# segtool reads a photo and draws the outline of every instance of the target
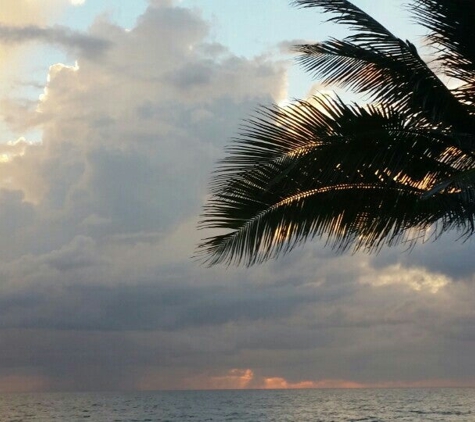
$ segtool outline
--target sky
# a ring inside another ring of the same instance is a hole
[[[0,0],[0,337],[0,392],[249,388],[298,388],[440,386],[475,386],[474,243],[457,241],[454,234],[418,245],[410,252],[401,247],[384,249],[379,255],[338,255],[324,247],[324,241],[311,242],[276,261],[249,268],[202,266],[191,258],[200,239],[207,234],[195,229],[207,194],[211,172],[243,120],[261,104],[284,103],[324,88],[299,69],[288,47],[300,41],[315,41],[345,34],[340,27],[323,23],[326,18],[315,10],[296,10],[285,0],[258,1],[254,0]],[[422,29],[411,25],[399,1],[354,0],[403,38],[415,42]]]

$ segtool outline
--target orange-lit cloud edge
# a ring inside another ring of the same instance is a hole
[[[256,376],[253,370],[249,369],[234,368],[222,374],[215,375],[203,374],[185,379],[182,386],[176,389],[211,390],[240,389],[341,389],[390,388],[440,388],[475,387],[475,380],[432,379],[430,380],[402,381],[357,382],[351,380],[339,379],[330,379],[310,380],[290,381],[282,377],[277,376],[273,377],[260,377]],[[159,383],[154,382],[154,376],[149,374],[138,383],[137,390],[149,390],[160,389]]]
[[[272,390],[279,389],[324,389],[407,388],[446,388],[475,387],[475,380],[462,380],[440,379],[409,381],[357,382],[352,380],[336,379],[307,380],[291,381],[279,376],[272,377],[256,376],[253,370],[249,369],[234,368],[221,374],[213,374],[205,373],[173,382],[169,379],[165,381],[159,373],[154,373],[150,371],[138,381],[132,389],[139,391],[168,390],[241,390],[264,389]],[[58,391],[58,386],[51,383],[47,376],[36,375],[9,375],[0,377],[0,393],[23,393],[49,391]]]

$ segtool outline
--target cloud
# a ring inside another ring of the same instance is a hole
[[[46,389],[48,385],[48,380],[41,376],[33,376],[31,375],[23,376],[15,374],[13,375],[0,376],[0,393],[23,393],[39,391]]]
[[[330,380],[308,381],[289,382],[285,378],[277,377],[271,377],[269,378],[264,378],[263,383],[263,388],[268,389],[297,389],[320,388],[346,388],[344,389],[353,388],[364,388],[364,385],[356,382],[341,380]]]
[[[62,7],[64,7],[67,3],[63,0],[44,0],[40,1],[22,0],[2,0],[2,8],[0,11],[0,21],[8,25],[23,25],[44,24],[58,13],[60,13]]]
[[[364,279],[360,282],[370,284],[374,286],[382,286],[396,284],[405,285],[416,291],[427,290],[435,294],[442,288],[448,285],[451,281],[450,279],[442,274],[431,273],[423,268],[405,268],[400,264],[385,267],[384,270],[371,270],[372,274],[365,274]]]
[[[191,389],[195,388],[202,389],[242,389],[249,388],[254,379],[254,372],[250,369],[241,369],[235,368],[225,372],[227,373],[211,376],[207,375],[203,375],[189,379],[185,381],[185,387]]]
[[[459,386],[472,387],[475,385],[475,379],[467,380],[463,382],[449,379],[443,379],[421,380],[409,382],[397,380],[391,381],[362,383],[349,380],[341,379],[298,380],[292,381],[282,377],[276,376],[267,377],[258,375],[252,369],[246,368],[235,368],[219,373],[202,373],[189,378],[185,379],[182,384],[175,384],[174,389],[209,390],[214,390],[267,389],[271,390],[282,389],[352,389],[375,388],[451,388]],[[143,391],[152,391],[164,387],[161,383],[163,381],[157,374],[149,373],[139,380],[136,385],[137,389]]]
[[[3,26],[0,35],[6,41],[42,40],[76,48],[77,66],[51,65],[44,92],[37,104],[13,107],[14,103],[3,103],[5,120],[19,136],[32,129],[42,130],[41,144],[22,140],[3,146],[0,173],[2,212],[7,214],[0,224],[0,232],[10,241],[1,243],[2,259],[0,271],[4,277],[0,289],[3,340],[14,329],[27,345],[35,342],[31,330],[127,331],[154,330],[165,337],[167,332],[224,323],[235,318],[261,318],[275,313],[268,297],[250,298],[250,291],[237,289],[238,298],[229,297],[226,288],[207,286],[205,270],[196,271],[189,257],[197,239],[195,226],[213,162],[222,152],[222,147],[241,119],[260,103],[278,99],[285,90],[285,69],[281,64],[269,62],[262,58],[246,59],[234,56],[224,48],[206,42],[209,27],[197,14],[188,10],[162,4],[150,7],[130,32],[103,19],[96,21],[88,34],[79,34],[60,27]],[[55,365],[45,348],[38,347],[43,356],[40,368],[55,379]],[[107,55],[90,55],[92,47],[108,45]],[[76,385],[64,388],[84,388],[85,379],[74,378]],[[63,338],[51,333],[52,343],[64,346]],[[245,305],[253,301],[251,314],[247,316]],[[196,286],[190,281],[197,277],[202,279]],[[67,365],[77,375],[82,371]],[[293,305],[281,304],[289,312]]]
[[[57,45],[70,49],[77,49],[81,50],[83,54],[97,55],[103,53],[109,45],[108,41],[92,36],[83,34],[65,27],[58,26],[52,27],[40,27],[35,25],[23,26],[8,26],[0,23],[0,42],[8,44],[19,44],[34,41]]]
[[[291,382],[281,377],[266,377],[257,375],[252,369],[246,368],[235,368],[219,373],[202,373],[185,379],[182,384],[176,384],[175,389],[197,389],[214,390],[218,389],[222,390],[259,389],[298,389],[321,388],[364,388],[365,386],[356,382],[341,380],[334,380],[330,379],[326,380],[311,381],[307,380]],[[154,373],[146,375],[138,381],[136,386],[138,390],[154,390],[160,387],[160,378]]]

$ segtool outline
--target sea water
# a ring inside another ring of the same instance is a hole
[[[475,389],[376,389],[336,390],[251,390],[146,392],[138,393],[52,393],[30,394],[0,394],[0,422],[57,421],[73,422],[78,421],[105,422],[122,421],[199,422],[203,421],[270,422],[313,421],[317,422],[364,421],[369,422],[408,421],[475,422]]]

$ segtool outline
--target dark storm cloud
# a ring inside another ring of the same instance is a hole
[[[474,294],[474,288],[461,284],[451,286],[446,296],[392,286],[355,288],[355,282],[343,280],[344,271],[325,282],[297,286],[289,282],[259,284],[257,274],[245,283],[238,279],[228,278],[227,286],[186,283],[174,279],[175,269],[169,268],[168,282],[140,283],[136,281],[128,286],[99,286],[91,277],[85,285],[62,285],[58,279],[41,291],[28,290],[21,294],[5,295],[0,307],[4,327],[0,333],[2,344],[8,345],[1,354],[0,360],[7,367],[13,364],[40,368],[47,374],[74,389],[90,389],[88,379],[94,379],[99,388],[133,388],[135,377],[145,372],[158,371],[164,376],[168,371],[191,374],[205,370],[224,371],[233,367],[248,367],[265,376],[281,375],[293,380],[340,378],[371,382],[393,379],[417,380],[452,375],[466,378],[475,375],[466,367],[463,371],[461,365],[468,364],[474,351],[473,329],[475,318],[469,298]],[[293,273],[300,269],[303,278],[312,279],[305,271],[304,260],[297,260],[288,270]],[[266,267],[270,277],[275,277],[283,269],[278,265]],[[6,321],[13,321],[17,328],[6,329]],[[14,354],[10,341],[23,352]],[[92,378],[83,374],[93,371]]]
[[[266,286],[258,287],[237,282],[233,287],[193,285],[176,282],[172,285],[163,282],[159,275],[152,285],[139,280],[130,280],[130,285],[120,285],[103,286],[95,284],[93,278],[82,284],[62,285],[60,274],[52,284],[37,289],[33,286],[26,290],[14,290],[9,294],[4,294],[0,300],[0,328],[39,328],[43,329],[119,331],[140,330],[181,330],[193,327],[222,325],[231,322],[248,322],[286,318],[302,305],[315,302],[315,292],[311,290]],[[79,268],[85,274],[84,267],[91,267],[95,262],[92,257],[79,255],[74,257],[63,256],[48,260],[51,266],[62,271],[76,270],[79,277]],[[325,295],[321,294],[320,300],[325,300]],[[89,272],[90,276],[94,278],[94,272]]]

